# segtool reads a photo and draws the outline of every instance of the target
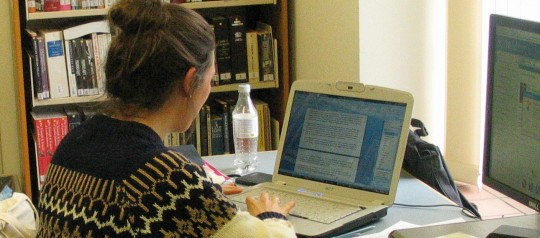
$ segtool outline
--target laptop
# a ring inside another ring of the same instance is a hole
[[[232,200],[241,208],[245,208],[245,196],[258,196],[262,190],[268,190],[271,196],[277,194],[283,202],[293,198],[296,204],[289,217],[295,228],[297,235],[309,237],[329,237],[347,232],[385,216],[388,208],[394,202],[401,169],[412,111],[413,96],[409,93],[392,89],[349,82],[320,82],[301,80],[293,83],[288,100],[272,181],[247,188],[243,193],[231,196]]]

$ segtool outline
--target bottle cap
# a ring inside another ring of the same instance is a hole
[[[250,91],[250,84],[239,84],[238,92],[241,93],[249,93]]]

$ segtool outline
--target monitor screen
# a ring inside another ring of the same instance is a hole
[[[280,174],[332,184],[340,186],[355,188],[382,194],[389,194],[398,147],[407,105],[402,103],[363,99],[310,92],[296,91],[293,100],[279,170]]]
[[[488,79],[486,113],[484,158],[482,179],[484,184],[538,211],[540,202],[540,23],[498,15],[491,15],[490,22],[488,61]]]

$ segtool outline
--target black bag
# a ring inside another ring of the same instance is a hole
[[[457,188],[446,165],[438,146],[424,141],[421,137],[429,135],[422,121],[413,118],[411,121],[411,126],[418,129],[410,130],[409,131],[408,139],[403,164],[403,168],[412,175],[419,179],[445,196],[456,203],[458,205],[467,209],[477,217],[481,218],[475,205],[469,202]]]

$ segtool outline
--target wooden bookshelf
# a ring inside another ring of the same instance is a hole
[[[30,113],[35,107],[52,107],[61,105],[89,103],[104,100],[104,96],[69,97],[57,99],[37,100],[33,99],[32,90],[29,78],[25,78],[29,71],[27,54],[23,48],[22,35],[27,26],[39,26],[48,24],[52,22],[56,22],[102,18],[107,14],[109,8],[61,11],[55,12],[44,12],[28,13],[26,7],[26,0],[19,0],[12,4],[12,13],[14,25],[15,54],[18,92],[18,103],[21,138],[20,145],[22,157],[21,162],[23,169],[23,191],[35,201],[38,195],[35,173],[35,160],[34,141],[32,137]],[[272,116],[276,118],[282,123],[291,84],[289,77],[288,13],[288,0],[220,0],[189,3],[184,3],[186,7],[203,11],[222,11],[226,8],[237,9],[245,9],[252,12],[258,19],[272,25],[274,36],[278,41],[278,80],[251,84],[252,90],[258,90],[258,95],[263,94],[271,109]],[[238,87],[237,83],[212,87],[212,93],[219,93],[236,91]]]

